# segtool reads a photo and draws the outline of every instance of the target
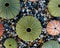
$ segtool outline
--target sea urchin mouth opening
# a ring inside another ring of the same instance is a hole
[[[53,28],[56,29],[56,28],[57,27]]]
[[[60,4],[58,4],[59,9],[60,8]]]
[[[55,27],[54,29],[56,29]]]
[[[8,7],[9,5],[9,3],[5,3],[5,6]]]
[[[9,46],[12,46],[10,43]]]
[[[29,28],[27,28],[27,32],[31,32],[31,29]]]

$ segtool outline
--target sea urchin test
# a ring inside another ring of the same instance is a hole
[[[42,48],[60,48],[60,44],[56,41],[52,40],[50,41],[49,41],[43,44]]]
[[[48,4],[48,9],[51,15],[55,17],[60,17],[60,0],[50,0]]]
[[[18,0],[0,0],[0,17],[7,19],[10,19],[15,17],[19,14],[20,8],[20,1]]]
[[[4,27],[2,23],[0,23],[0,37],[3,35],[4,31]]]
[[[46,28],[49,35],[56,35],[60,34],[60,21],[56,20],[54,20],[50,21],[47,25],[47,28]]]
[[[41,25],[40,21],[36,18],[32,16],[24,16],[26,17],[22,17],[18,22],[16,25],[16,32],[18,35],[18,37],[25,41],[30,41],[34,40],[39,37],[39,36],[41,33],[42,28]]]
[[[4,44],[5,48],[17,48],[17,44],[16,40],[12,38],[9,38],[5,40]]]

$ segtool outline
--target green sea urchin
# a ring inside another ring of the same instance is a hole
[[[7,19],[10,19],[15,17],[15,15],[16,17],[18,13],[19,15],[20,7],[20,1],[18,0],[0,0],[0,17]]]
[[[39,20],[32,16],[24,16],[26,17],[22,17],[18,22],[16,26],[16,33],[17,33],[19,38],[23,39],[25,41],[30,41],[34,40],[39,37],[39,36],[41,33],[41,28],[42,30],[41,23],[38,21]]]
[[[7,48],[17,48],[17,41],[16,43],[15,39],[11,38],[10,38],[6,39],[6,41],[4,42],[4,46]]]
[[[48,9],[52,16],[56,17],[60,17],[60,0],[50,0],[50,2],[48,4]]]
[[[49,41],[43,44],[42,48],[60,48],[60,44],[56,41],[52,40],[50,41]]]

